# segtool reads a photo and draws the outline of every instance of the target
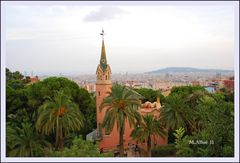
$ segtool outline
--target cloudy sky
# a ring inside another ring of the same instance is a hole
[[[100,58],[101,44],[101,38],[100,33],[103,27],[105,31],[105,41],[108,63],[110,64],[113,73],[136,73],[149,71],[167,67],[178,67],[182,66],[187,67],[229,69],[234,69],[234,28],[235,18],[233,5],[220,5],[217,3],[213,5],[168,5],[164,4],[154,5],[122,5],[118,4],[106,5],[93,5],[76,4],[72,5],[68,4],[35,5],[13,4],[5,6],[6,55],[6,66],[13,71],[18,70],[22,72],[41,74],[46,73],[67,74],[71,73],[86,74],[94,74]]]

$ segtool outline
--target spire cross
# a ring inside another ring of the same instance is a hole
[[[102,35],[102,39],[104,39],[104,34],[105,36],[104,30],[102,28],[102,32],[99,34]]]

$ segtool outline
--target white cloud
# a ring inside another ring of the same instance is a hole
[[[84,21],[89,22],[108,21],[114,19],[120,18],[122,14],[127,13],[124,10],[119,7],[109,6],[103,6],[105,7],[101,7],[96,10],[92,11],[85,16]]]

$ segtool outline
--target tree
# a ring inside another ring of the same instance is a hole
[[[84,125],[81,129],[79,133],[77,133],[78,135],[81,134],[85,140],[87,134],[91,132],[92,132],[92,130],[96,128],[96,123],[97,125],[96,118],[96,110],[95,97],[92,95],[86,90],[82,88],[80,88],[79,91],[77,98],[73,101],[76,101],[79,106],[80,111],[81,111],[85,118],[84,121]]]
[[[232,157],[234,154],[234,107],[233,103],[225,101],[224,96],[220,94],[214,94],[210,96],[208,95],[201,97],[196,108],[200,118],[201,128],[197,131],[192,133],[192,135],[186,135],[184,138],[183,135],[177,132],[177,134],[181,136],[177,137],[175,133],[175,135],[177,138],[175,142],[176,143],[177,153],[178,156],[184,156],[207,157]],[[202,141],[206,143],[198,142]],[[191,141],[192,143],[188,143]]]
[[[71,101],[75,103],[78,107],[80,111],[84,116],[85,117],[84,122],[84,124],[80,130],[81,131],[76,131],[69,136],[70,142],[76,135],[82,135],[84,139],[88,133],[92,132],[92,130],[96,128],[96,115],[95,99],[87,92],[87,90],[80,88],[79,87],[75,82],[63,77],[50,77],[45,79],[34,84],[28,86],[27,89],[27,100],[29,108],[29,112],[33,112],[42,105],[46,101],[46,97],[54,98],[55,95],[57,91],[62,91],[71,98]],[[37,116],[33,117],[33,121],[37,120]],[[50,134],[49,139],[53,140],[54,139]]]
[[[43,134],[49,135],[50,133],[54,132],[56,133],[55,144],[55,148],[58,149],[62,150],[64,146],[64,137],[68,135],[71,129],[72,130],[80,130],[83,125],[83,121],[84,119],[76,104],[72,103],[68,95],[65,95],[63,91],[60,91],[55,95],[54,99],[49,98],[51,100],[47,101],[39,108],[38,113],[38,118],[36,124],[36,126],[37,130]]]
[[[166,98],[166,102],[165,104],[160,111],[160,116],[161,114],[160,120],[166,124],[168,128],[170,128],[174,130],[180,127],[187,127],[188,123],[190,126],[192,123],[192,117],[193,112],[186,104],[184,100],[181,96],[176,94],[172,94]]]
[[[64,150],[60,151],[49,151],[49,156],[58,157],[113,157],[113,153],[111,152],[101,154],[99,148],[98,150],[98,145],[93,143],[93,142],[87,140],[83,140],[81,136],[74,138],[73,143],[69,148],[65,147]]]
[[[145,88],[136,89],[135,87],[134,91],[138,92],[140,94],[144,97],[145,97],[143,100],[143,102],[149,101],[150,102],[154,102],[156,101],[158,96],[160,97],[160,101],[162,105],[165,101],[165,98],[159,90],[156,90]]]
[[[7,127],[7,149],[8,147],[7,154],[9,156],[14,156],[14,157],[18,156],[22,157],[37,156],[43,156],[44,151],[44,147],[51,148],[51,145],[46,141],[39,135],[34,131],[34,127],[30,124],[25,122],[21,124],[21,128],[17,127],[13,127],[8,124]]]
[[[146,114],[148,115],[143,116],[143,122],[140,123],[140,125],[136,125],[134,129],[131,134],[131,136],[135,139],[142,141],[140,142],[146,141],[147,143],[147,149],[148,157],[151,157],[151,147],[152,143],[151,136],[160,136],[163,138],[165,138],[166,133],[165,130],[159,121],[152,115]]]
[[[178,156],[193,156],[193,151],[190,147],[189,142],[190,140],[188,136],[184,136],[185,132],[185,129],[181,127],[179,129],[175,130],[174,136],[176,137],[175,142],[175,147],[177,151],[176,154]]]
[[[119,144],[120,156],[122,157],[124,154],[124,150],[123,137],[125,128],[125,124],[127,121],[130,125],[130,127],[134,125],[136,121],[140,122],[141,118],[140,114],[137,110],[140,105],[140,101],[133,93],[130,89],[128,89],[124,86],[122,86],[117,84],[112,86],[112,91],[104,100],[100,106],[100,111],[102,111],[104,107],[105,109],[106,107],[106,112],[103,121],[102,126],[106,128],[107,131],[111,132],[115,124],[117,125],[117,129],[119,132]]]
[[[11,72],[7,67],[6,69],[6,85],[11,87],[12,88],[16,89],[20,89],[24,87],[24,82],[23,77],[24,77],[19,71],[13,72]]]
[[[212,97],[206,96],[200,99],[200,102],[198,106],[197,105],[199,111],[198,111],[201,116],[202,122],[202,130],[194,135],[193,139],[199,139],[212,140],[214,143],[208,146],[202,147],[204,149],[208,151],[208,156],[233,156],[234,152],[234,106],[233,102],[229,102],[225,101],[224,96],[218,95],[220,94],[216,94]],[[197,149],[194,150],[197,151]]]
[[[25,89],[15,89],[7,85],[6,88],[6,109],[7,115],[14,114],[19,110],[25,108],[27,108],[28,107],[27,102],[27,97]]]
[[[201,91],[206,92],[204,88],[205,87],[199,86],[181,86],[179,87],[173,87],[171,90],[170,96],[171,95],[176,94],[180,95],[184,97],[186,97],[191,94],[195,92],[197,92]]]

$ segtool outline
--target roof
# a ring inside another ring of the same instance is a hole
[[[97,140],[97,130],[96,129],[90,133],[86,135],[86,140],[94,140],[92,141]]]
[[[140,94],[134,90],[133,90],[127,86],[126,85],[126,89],[131,91],[134,95],[136,97],[140,99],[145,99],[145,97]]]
[[[101,52],[100,65],[103,71],[105,71],[107,67],[106,50],[105,52],[105,49],[104,40],[102,40],[102,48]]]

